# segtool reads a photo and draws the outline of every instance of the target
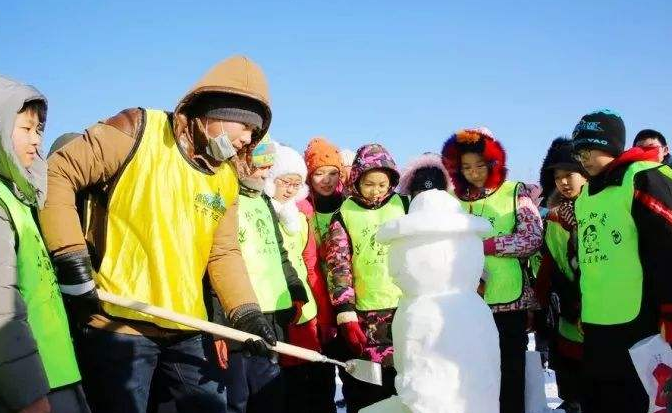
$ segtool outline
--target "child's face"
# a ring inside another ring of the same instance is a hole
[[[386,172],[378,170],[373,170],[365,173],[359,180],[359,190],[362,196],[367,200],[373,202],[381,201],[388,193],[390,188],[390,180],[388,175]]]
[[[29,168],[33,163],[38,155],[38,151],[42,140],[42,125],[40,124],[38,114],[31,110],[27,110],[17,114],[12,135],[13,148],[21,164],[25,168]]]
[[[340,178],[340,172],[338,168],[334,166],[323,166],[316,169],[311,175],[310,180],[312,189],[318,193],[319,195],[327,197],[332,195],[336,189]]]
[[[583,149],[576,152],[576,156],[588,173],[592,176],[599,175],[605,168],[609,164],[616,158],[612,155],[598,149]]]
[[[287,174],[279,177],[274,180],[275,186],[275,190],[274,199],[281,203],[285,203],[289,201],[294,198],[303,184],[300,174]]]
[[[586,180],[584,176],[577,172],[560,169],[555,169],[554,172],[555,185],[559,192],[566,198],[573,200],[579,196],[581,188],[586,182]]]
[[[464,153],[461,157],[461,171],[466,180],[472,185],[477,188],[483,188],[487,180],[489,171],[486,163],[482,155],[475,153]]]

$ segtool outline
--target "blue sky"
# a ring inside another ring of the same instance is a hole
[[[172,109],[189,87],[214,63],[232,54],[248,54],[264,68],[270,83],[274,115],[271,130],[275,138],[302,150],[310,137],[322,133],[340,146],[354,148],[374,140],[387,146],[402,165],[418,153],[440,150],[442,142],[457,128],[482,125],[492,129],[507,149],[512,178],[535,180],[548,143],[559,134],[568,134],[583,113],[609,106],[624,116],[629,143],[640,128],[653,127],[672,139],[672,0],[621,1],[426,1],[422,2],[372,1],[278,1],[274,2],[236,1],[114,1],[4,1],[0,29],[0,73],[37,85],[50,99],[46,145],[64,132],[77,131],[124,108],[138,106]]]

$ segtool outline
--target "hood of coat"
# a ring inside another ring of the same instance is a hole
[[[505,180],[507,175],[506,160],[506,152],[490,130],[484,127],[460,130],[452,135],[444,144],[442,152],[442,161],[450,176],[456,195],[461,198],[465,197],[472,186],[466,179],[461,171],[461,158],[464,153],[478,153],[483,157],[488,167],[488,175],[484,188],[489,191],[497,190]]]
[[[356,152],[347,186],[351,196],[363,204],[373,206],[361,194],[358,187],[358,182],[365,173],[372,170],[383,170],[389,172],[390,182],[390,188],[385,200],[393,193],[399,182],[399,173],[397,170],[396,164],[391,155],[381,144],[369,144],[361,147]]]
[[[174,133],[177,139],[185,139],[191,144],[193,140],[189,125],[189,119],[187,114],[190,103],[194,102],[200,95],[208,93],[218,93],[242,96],[258,103],[262,109],[262,127],[253,134],[251,143],[247,148],[245,152],[239,155],[238,163],[244,163],[246,172],[251,169],[251,154],[257,144],[266,134],[270,126],[272,115],[270,105],[270,97],[266,78],[260,66],[247,57],[243,56],[234,56],[220,62],[213,67],[194,85],[178,103],[174,112]]]
[[[425,153],[414,159],[403,169],[400,175],[398,190],[399,193],[405,195],[411,195],[411,186],[417,172],[422,169],[431,168],[435,168],[443,173],[449,190],[452,188],[450,175],[442,162],[442,158],[439,154],[431,153]]]
[[[17,114],[23,107],[25,103],[32,101],[42,101],[47,107],[47,99],[35,87],[4,77],[0,76],[0,177],[11,185],[14,193],[20,200],[28,205],[42,206],[46,195],[46,176],[47,168],[46,161],[40,150],[38,154],[30,168],[23,168],[14,149],[12,137]]]

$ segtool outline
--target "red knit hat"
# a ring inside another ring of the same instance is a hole
[[[304,153],[304,157],[308,172],[309,177],[315,170],[323,166],[333,166],[339,169],[342,175],[343,168],[342,161],[337,147],[332,144],[324,137],[319,136],[311,139]]]

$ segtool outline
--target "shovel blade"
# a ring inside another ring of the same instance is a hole
[[[351,359],[346,362],[345,370],[353,377],[361,381],[377,385],[382,387],[382,373],[381,364],[365,360],[357,359]]]

